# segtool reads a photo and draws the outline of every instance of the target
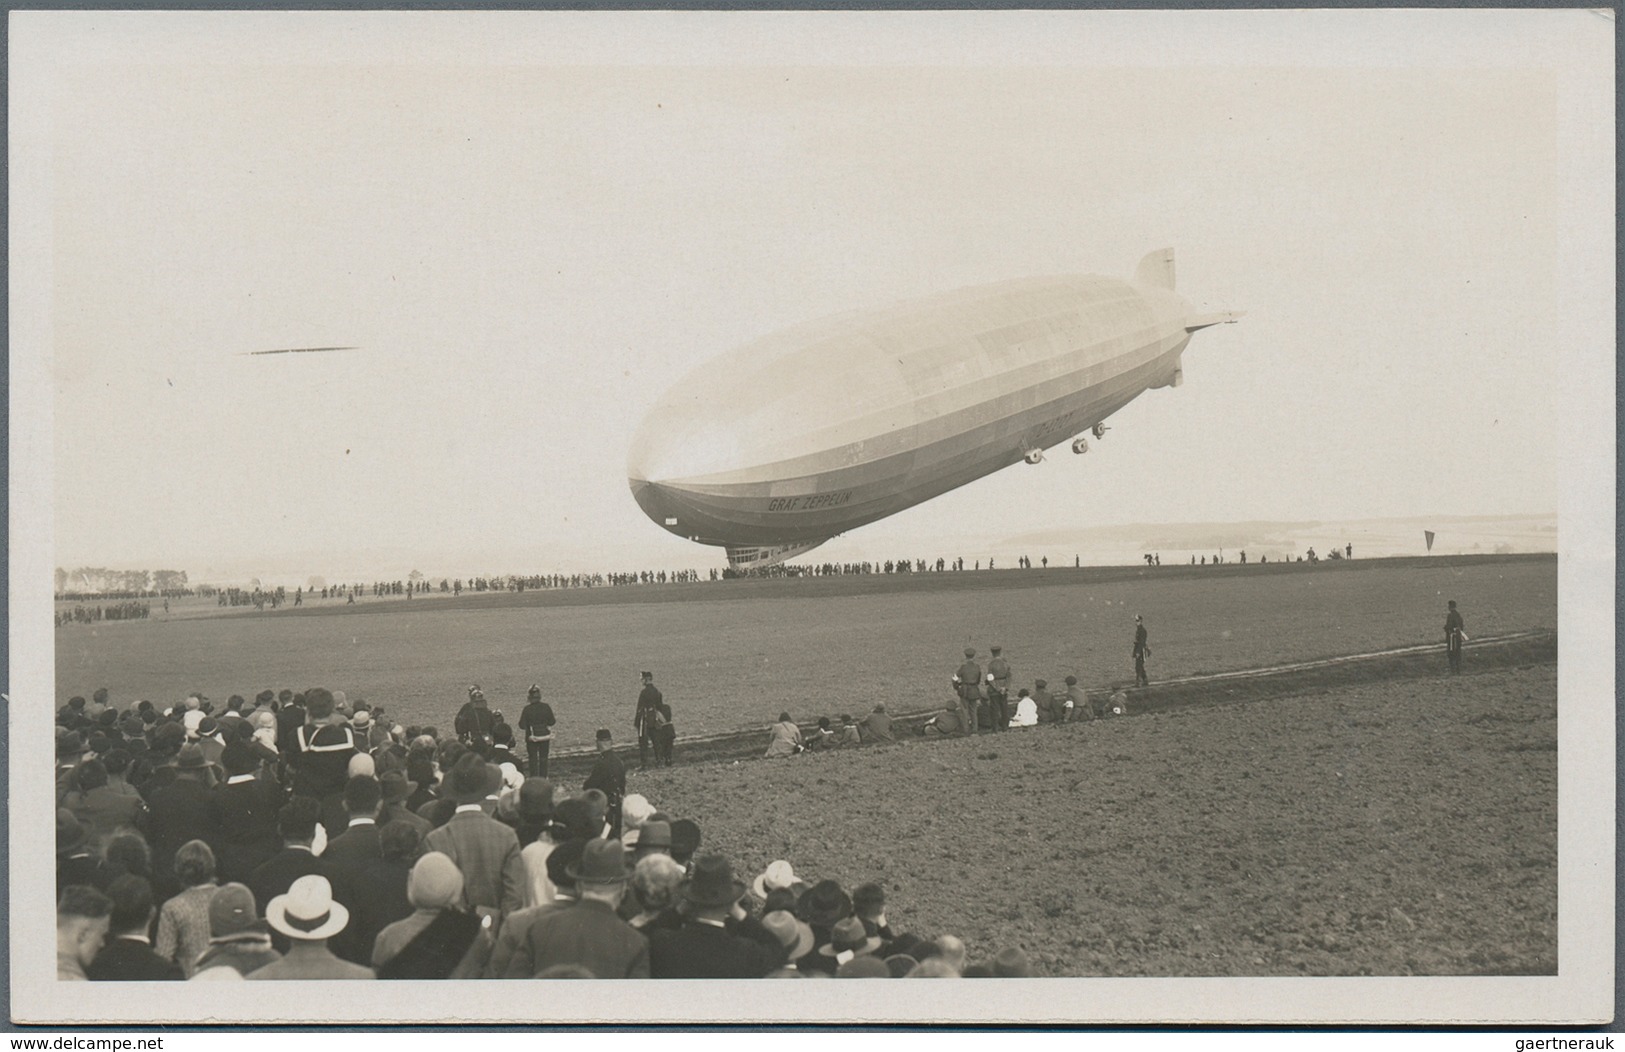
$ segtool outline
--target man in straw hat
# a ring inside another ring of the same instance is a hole
[[[739,905],[747,890],[744,883],[735,879],[729,860],[720,854],[708,854],[695,860],[693,877],[679,885],[679,894],[687,906],[688,920],[678,930],[653,933],[650,951],[650,974],[655,978],[762,978],[785,963],[787,950],[777,936],[749,917]]]
[[[331,885],[325,877],[308,875],[296,879],[286,894],[271,899],[266,908],[266,922],[289,941],[289,950],[282,959],[255,970],[245,977],[250,980],[369,979],[374,977],[371,969],[341,959],[328,950],[328,940],[342,932],[349,922],[349,911],[333,898]]]
[[[535,977],[559,965],[576,965],[588,969],[597,979],[650,978],[649,946],[644,936],[616,915],[628,878],[624,849],[618,840],[597,840],[586,843],[579,861],[568,868],[569,875],[576,880],[579,900],[575,906],[545,912],[531,925],[527,939]]]
[[[477,914],[493,916],[494,922],[523,907],[525,875],[518,838],[513,828],[486,814],[482,805],[486,797],[496,792],[501,783],[500,771],[472,751],[461,757],[444,778],[442,794],[456,806],[450,819],[425,837],[425,850],[445,853],[457,866],[465,878],[464,901]]]

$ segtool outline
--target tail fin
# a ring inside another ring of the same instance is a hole
[[[1148,286],[1173,290],[1175,286],[1174,252],[1172,248],[1163,248],[1147,254],[1138,265],[1135,278],[1135,283]]]

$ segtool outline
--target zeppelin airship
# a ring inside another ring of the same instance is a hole
[[[827,317],[753,340],[702,365],[669,389],[642,421],[629,450],[628,479],[633,497],[648,517],[676,536],[723,548],[734,569],[772,566],[854,528],[879,520],[1019,462],[1039,463],[1045,450],[1071,439],[1073,452],[1086,452],[1090,431],[1099,439],[1105,419],[1147,390],[1181,385],[1183,354],[1195,330],[1239,318],[1236,312],[1198,314],[1174,291],[1174,252],[1167,248],[1145,255],[1131,281],[1094,275],[1025,278],[966,288],[882,308]]]

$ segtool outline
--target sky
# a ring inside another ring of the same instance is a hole
[[[1195,308],[1245,310],[1241,323],[1197,333],[1184,357],[1184,386],[1141,395],[1083,458],[1060,449],[828,543],[815,558],[937,554],[966,532],[1168,522],[1556,514],[1564,459],[1566,283],[1582,265],[1565,239],[1572,181],[1612,173],[1574,167],[1613,126],[1575,130],[1572,73],[1558,72],[1560,56],[1606,54],[1610,74],[1612,23],[1587,11],[1446,12],[1188,12],[819,16],[756,15],[65,13],[17,29],[52,58],[34,141],[50,156],[39,182],[48,230],[43,272],[55,564],[305,573],[458,573],[724,565],[721,550],[690,545],[643,518],[625,484],[626,448],[643,414],[683,373],[735,345],[810,318],[1005,278],[1069,272],[1128,276],[1147,250],[1175,247],[1179,290]],[[353,346],[332,354],[252,355],[260,349]]]

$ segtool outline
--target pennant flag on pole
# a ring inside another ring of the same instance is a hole
[[[1433,531],[1425,531],[1424,531],[1427,550],[1430,552],[1434,541],[1435,535]]]

